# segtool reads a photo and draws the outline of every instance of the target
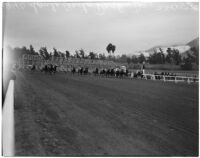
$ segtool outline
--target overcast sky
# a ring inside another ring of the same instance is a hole
[[[165,45],[184,44],[198,37],[199,32],[198,19],[198,3],[137,3],[131,2],[133,3],[4,3],[4,44],[13,47],[17,46],[19,47],[33,45],[36,51],[42,46],[46,46],[50,52],[54,47],[61,51],[69,50],[72,54],[76,50],[83,48],[86,52],[93,51],[97,53],[106,53],[106,46],[110,43],[116,45],[116,54],[128,54],[133,53],[136,51],[148,49],[156,45]]]

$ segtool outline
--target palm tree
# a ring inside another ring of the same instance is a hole
[[[46,47],[41,47],[39,51],[41,56],[46,60],[48,60],[50,58],[50,54],[48,52]]]
[[[113,55],[116,49],[116,46],[110,43],[109,43],[107,47],[106,48],[107,51],[110,56],[112,51]]]
[[[53,56],[55,57],[59,57],[60,56],[59,53],[56,48],[53,48]]]
[[[68,59],[70,57],[70,53],[67,49],[65,52],[66,52],[66,58]]]
[[[80,52],[81,57],[84,58],[85,58],[85,53],[83,49],[81,49]]]
[[[90,52],[88,56],[91,58],[89,59],[96,59],[97,58],[97,54],[93,52]]]
[[[109,55],[110,53],[111,55],[112,48],[113,50],[113,46],[110,42],[107,47],[106,48],[106,49]]]
[[[116,49],[116,46],[114,45],[112,45],[112,51],[113,55]]]
[[[30,49],[28,50],[30,50],[30,54],[35,55],[36,53],[32,45],[30,45]]]
[[[80,58],[79,52],[76,50],[75,52],[75,56],[76,58]]]

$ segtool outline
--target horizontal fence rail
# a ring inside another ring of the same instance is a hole
[[[14,80],[10,80],[7,91],[3,107],[2,122],[2,132],[3,150],[3,156],[14,156],[15,145],[14,141],[15,141],[14,135],[15,137],[14,126]]]
[[[159,80],[163,80],[165,82],[185,82],[189,83],[194,82],[199,82],[199,78],[195,77],[178,76],[173,76],[159,75],[149,74],[145,74],[143,75],[145,79]]]

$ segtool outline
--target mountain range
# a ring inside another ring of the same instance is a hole
[[[187,43],[187,45],[191,46],[189,47],[194,47],[198,49],[199,45],[199,37],[198,37],[193,40]]]
[[[154,53],[154,51],[159,51],[160,47],[162,49],[164,54],[167,54],[167,50],[168,48],[180,50],[179,51],[182,56],[185,56],[186,52],[190,50],[190,48],[195,47],[197,49],[199,49],[199,37],[198,37],[194,39],[185,44],[178,45],[164,46],[159,46],[161,45],[155,46],[147,50],[143,51],[138,51],[134,54],[138,55],[142,53],[144,54],[144,56],[148,57],[149,55]]]

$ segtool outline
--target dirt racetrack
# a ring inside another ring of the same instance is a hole
[[[198,84],[174,83],[166,83],[161,81],[139,80],[141,79],[127,80],[81,76],[72,76],[69,74],[64,74],[58,73],[52,76],[38,72],[32,73],[28,73],[16,72],[17,78],[15,84],[15,138],[16,156],[198,156]]]

